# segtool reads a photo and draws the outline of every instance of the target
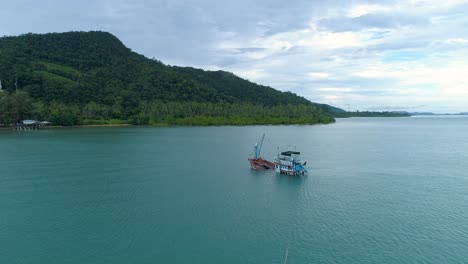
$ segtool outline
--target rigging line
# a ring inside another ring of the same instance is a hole
[[[289,246],[286,251],[284,262],[284,264],[288,264],[287,263],[288,254]]]

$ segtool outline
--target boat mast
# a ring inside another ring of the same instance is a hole
[[[262,138],[259,143],[255,144],[255,148],[254,146],[255,152],[255,159],[258,159],[260,156],[261,148],[262,148],[265,135],[265,132],[262,137]]]

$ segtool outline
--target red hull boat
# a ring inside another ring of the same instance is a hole
[[[254,154],[249,157],[248,159],[250,163],[251,169],[260,170],[274,169],[275,168],[275,164],[274,163],[269,161],[262,158],[260,154],[264,139],[265,135],[264,133],[259,143],[256,143],[254,147]]]
[[[256,159],[252,157],[251,157],[248,159],[250,163],[252,169],[258,170],[269,169],[273,169],[275,168],[275,164],[272,162],[265,160],[262,158],[258,158]]]

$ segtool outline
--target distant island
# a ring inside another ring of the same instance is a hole
[[[341,118],[358,117],[407,117],[411,116],[411,114],[407,112],[395,111],[352,111],[354,112],[348,111],[342,111],[344,112],[335,113],[334,116],[337,117]]]
[[[56,125],[65,125],[121,124],[128,123],[138,125],[150,124],[155,125],[241,125],[264,124],[325,124],[334,122],[335,113],[345,111],[328,105],[314,103],[290,92],[283,92],[242,79],[229,72],[221,71],[208,71],[187,67],[170,66],[131,51],[119,39],[107,32],[93,31],[40,34],[28,34],[17,36],[0,38],[0,79],[1,83],[0,102],[0,125],[13,124],[25,119],[47,120]]]
[[[409,114],[413,116],[446,116],[448,115],[453,116],[468,115],[468,112],[452,113],[445,113],[439,114],[441,113],[425,112],[413,112]]]
[[[338,118],[359,117],[400,117],[423,116],[461,116],[468,115],[468,112],[452,113],[446,113],[440,114],[429,112],[417,112],[395,111],[354,111],[352,112],[343,110],[342,112],[335,112],[333,116]]]

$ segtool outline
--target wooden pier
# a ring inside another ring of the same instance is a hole
[[[50,128],[51,124],[50,122],[44,121],[42,122],[34,120],[23,120],[22,122],[18,123],[13,126],[13,129],[17,131],[32,131],[37,130],[46,129]]]

